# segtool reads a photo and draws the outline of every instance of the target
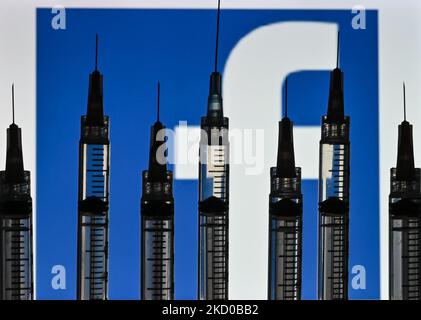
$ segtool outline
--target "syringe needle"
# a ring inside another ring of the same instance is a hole
[[[157,88],[157,122],[161,121],[160,120],[160,81],[158,81]]]
[[[99,70],[98,69],[98,51],[99,41],[98,34],[96,34],[96,42],[95,57],[95,71]]]
[[[286,77],[284,86],[285,112],[285,117],[279,122],[278,151],[276,166],[271,168],[270,172],[271,188],[269,198],[269,258],[268,299],[273,300],[299,300],[301,297],[302,219],[301,168],[295,167],[295,161],[293,139],[293,124],[287,116],[287,103],[288,80]],[[283,272],[278,272],[275,270],[283,270]]]
[[[337,55],[336,68],[339,68],[339,64],[340,50],[340,32],[338,29],[337,38]]]
[[[404,121],[406,121],[406,91],[405,82],[403,82],[403,99],[404,115]]]
[[[11,84],[12,123],[7,130],[7,136],[6,163],[5,170],[0,171],[0,215],[1,219],[0,230],[0,261],[1,268],[0,293],[0,300],[33,300],[33,294],[32,225],[32,206],[30,176],[30,172],[24,169],[22,149],[22,131],[15,123],[14,96],[14,83]]]
[[[174,212],[173,183],[172,172],[167,170],[166,159],[162,159],[165,163],[160,162],[158,157],[160,148],[166,148],[166,144],[165,140],[156,139],[158,132],[165,130],[165,126],[160,122],[160,83],[158,80],[157,87],[157,121],[151,126],[151,135],[149,157],[149,168],[142,173],[143,180],[142,185],[141,212],[141,285],[141,296],[142,300],[174,300]]]
[[[286,77],[285,82],[285,86],[284,90],[285,90],[284,94],[285,100],[285,117],[288,118],[288,77]]]
[[[391,168],[389,204],[389,264],[390,268],[389,275],[389,285],[390,283],[389,296],[390,300],[421,300],[421,279],[420,275],[421,271],[421,256],[420,252],[421,248],[421,208],[419,200],[421,198],[420,179],[420,168],[415,168],[413,142],[413,128],[411,124],[406,121],[406,96],[405,83],[403,83],[404,120],[398,127],[398,147],[396,167]]]
[[[344,115],[343,72],[339,69],[340,59],[340,34],[338,30],[337,39],[337,66],[331,73],[327,116],[322,117],[322,136],[320,141],[319,196],[319,242],[318,295],[319,299],[324,300],[340,299],[344,300],[348,299],[349,224],[349,190],[350,160],[349,117]]]
[[[109,117],[104,115],[103,100],[103,76],[98,70],[98,57],[99,41],[98,34],[96,34],[95,55],[95,70],[89,75],[89,87],[87,113],[81,119],[81,136],[79,142],[79,184],[78,207],[78,237],[77,276],[77,299],[82,300],[106,300],[108,296],[108,228],[109,206],[109,168],[110,150]]]
[[[14,125],[15,123],[15,111],[14,96],[14,83],[12,83],[12,121]]]
[[[229,194],[228,190],[229,172],[229,165],[228,118],[224,117],[222,94],[222,76],[218,71],[218,55],[220,20],[220,0],[218,0],[216,31],[215,63],[214,70],[211,74],[207,110],[207,115],[201,118],[201,130],[207,134],[201,136],[199,151],[199,239],[199,256],[198,260],[199,266],[198,293],[200,300],[228,299],[228,236]],[[220,156],[217,164],[216,159],[206,160],[208,154],[216,154]]]

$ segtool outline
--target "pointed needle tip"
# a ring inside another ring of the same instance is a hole
[[[99,40],[98,33],[96,33],[96,40],[95,55],[95,71],[99,70],[98,69],[98,50]]]
[[[403,82],[403,99],[404,115],[404,121],[406,121],[406,89],[405,82]]]
[[[214,71],[217,72],[218,66],[218,57],[219,43],[219,39],[220,21],[220,0],[218,0],[217,18],[216,33],[216,39],[215,54]]]
[[[285,96],[285,116],[287,119],[288,115],[288,77],[286,77],[285,80],[285,94],[284,92]]]
[[[161,121],[160,120],[160,81],[158,81],[157,86],[157,122]]]
[[[337,55],[336,68],[339,68],[339,64],[340,48],[340,31],[338,28],[337,37]]]
[[[15,113],[14,98],[14,83],[12,83],[12,121],[14,125],[15,123]]]

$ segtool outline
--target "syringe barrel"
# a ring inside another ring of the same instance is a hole
[[[143,171],[143,192],[141,202],[141,273],[141,300],[174,300],[174,210],[173,187],[173,176],[171,171],[167,171],[167,176],[164,182],[160,182],[150,181],[148,171]]]
[[[319,218],[318,281],[318,298],[322,300],[348,300],[348,271],[349,249],[349,197],[350,163],[349,122],[349,117],[345,117],[344,121],[339,123],[329,123],[324,116],[322,126],[322,138],[320,142],[319,200]]]
[[[405,181],[396,179],[396,168],[391,168],[391,192],[389,198],[389,296],[390,300],[421,300],[421,194],[420,185],[421,169],[415,168],[415,180]]]
[[[30,171],[24,171],[24,182],[17,184],[10,184],[6,182],[5,176],[5,171],[0,171],[0,256],[1,260],[0,265],[0,300],[33,300],[33,259],[32,254],[33,250],[32,245],[32,200],[30,194]]]
[[[199,243],[198,254],[199,258],[198,265],[199,272],[198,281],[198,297],[202,300],[224,300],[228,299],[228,225],[229,218],[228,214],[229,200],[229,164],[228,119],[224,117],[218,127],[208,122],[206,118],[202,118],[202,126],[200,146],[199,179]]]
[[[296,168],[296,177],[282,178],[278,169],[274,166],[271,170],[271,192],[269,198],[269,243],[268,300],[301,300],[302,261],[302,205],[301,182],[301,168]]]
[[[110,160],[109,127],[109,119],[105,116],[103,126],[94,127],[86,125],[86,117],[82,117],[82,125],[81,138],[79,146],[79,193],[78,216],[78,238],[77,299],[82,300],[104,300],[108,298],[108,242],[109,202],[109,164]]]

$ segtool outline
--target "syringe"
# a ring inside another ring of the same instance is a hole
[[[285,116],[279,123],[279,132],[277,166],[271,168],[271,191],[269,197],[269,241],[268,300],[297,300],[301,299],[302,242],[302,204],[301,181],[301,168],[295,166],[295,161],[293,139],[293,124],[288,117],[287,110],[287,78],[285,81]]]
[[[413,143],[412,126],[406,120],[405,91],[405,83],[404,85],[404,121],[399,125],[398,148],[397,164],[395,168],[391,168],[391,190],[389,198],[389,298],[392,300],[421,300],[421,295],[421,197],[420,182],[421,172],[420,168],[415,168],[414,163]]]
[[[143,172],[141,208],[141,298],[144,300],[170,300],[174,299],[174,210],[173,187],[173,176],[172,171],[167,170],[166,157],[165,126],[161,123],[159,118],[160,98],[160,85],[158,82],[158,107],[157,120],[151,128],[151,135],[149,161],[149,168]]]
[[[81,136],[79,144],[79,175],[78,220],[78,247],[77,276],[77,299],[81,300],[98,299],[107,299],[108,267],[108,231],[109,209],[109,164],[110,152],[109,129],[109,118],[103,114],[103,77],[97,68],[98,46],[98,35],[96,41],[96,50],[95,69],[90,76],[87,115],[81,117]]]
[[[350,117],[344,115],[343,74],[338,66],[331,72],[328,110],[327,115],[322,118],[322,125],[320,145],[319,198],[319,220],[318,297],[322,300],[348,299],[348,292],[349,220],[350,147],[349,134]],[[338,34],[338,61],[339,59],[339,32]]]
[[[199,271],[198,280],[198,296],[200,300],[228,299],[228,226],[229,180],[229,163],[228,120],[223,114],[222,93],[222,76],[217,70],[218,46],[220,11],[220,1],[218,1],[215,61],[215,68],[210,78],[210,88],[208,102],[207,116],[201,118],[201,134],[199,154],[199,242],[198,253],[199,257],[198,266]]]
[[[6,165],[5,171],[0,171],[0,255],[0,300],[33,300],[33,259],[32,254],[33,250],[32,243],[32,200],[30,192],[30,172],[24,170],[22,147],[21,129],[15,124],[14,109],[14,87],[12,84],[12,100],[13,122],[7,130],[7,142]]]

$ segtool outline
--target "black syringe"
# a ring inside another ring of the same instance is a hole
[[[21,129],[15,124],[14,107],[14,85],[12,85],[12,105],[13,121],[7,130],[6,170],[0,172],[0,260],[0,300],[33,300],[33,270],[32,209],[32,202],[30,184],[30,172],[24,170],[22,147]]]
[[[223,114],[222,91],[222,77],[218,70],[218,55],[220,8],[220,0],[218,1],[215,59],[215,67],[210,79],[210,87],[208,101],[207,115],[201,118],[201,135],[199,152],[199,220],[198,277],[198,297],[202,300],[223,300],[228,299],[228,220],[229,196],[229,153],[228,130],[228,119]]]
[[[167,170],[166,157],[165,127],[160,121],[159,113],[160,107],[160,85],[158,81],[158,87],[157,120],[151,128],[150,152],[149,157],[149,166],[148,170],[143,171],[143,175],[141,206],[141,300],[170,300],[174,299],[174,209],[173,186],[173,176],[172,171]]]
[[[391,174],[389,202],[389,298],[392,300],[421,300],[421,197],[420,182],[421,172],[420,168],[415,168],[414,161],[412,127],[406,118],[405,83],[403,86],[404,104],[404,120],[399,126],[397,164],[395,168],[391,168]]]
[[[277,163],[277,167],[272,167],[270,171],[271,179],[271,191],[269,197],[269,241],[268,300],[297,300],[301,299],[302,243],[302,208],[301,177],[301,168],[295,166],[295,160],[293,138],[293,122],[288,118],[287,107],[287,79],[285,79],[285,116],[279,123],[279,133]]]
[[[349,130],[350,118],[344,115],[343,74],[339,67],[339,31],[338,38],[337,66],[330,74],[330,89],[327,115],[322,118],[321,138],[320,143],[319,200],[319,224],[318,273],[318,299],[325,300],[348,299],[348,270],[349,248],[349,205],[350,149]]]
[[[79,144],[79,185],[78,208],[78,230],[77,285],[77,300],[107,300],[108,282],[108,232],[109,210],[109,169],[110,151],[109,128],[109,117],[104,115],[103,106],[103,77],[97,68],[98,56],[98,36],[96,36],[95,70],[90,75],[87,114],[81,117],[81,136]]]

